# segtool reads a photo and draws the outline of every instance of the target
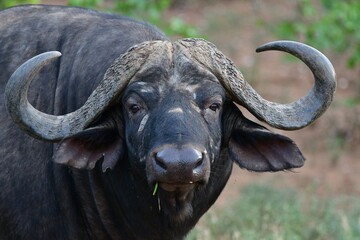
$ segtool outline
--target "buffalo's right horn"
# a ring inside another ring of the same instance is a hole
[[[301,59],[310,69],[314,75],[315,83],[313,87],[306,96],[292,103],[286,104],[281,104],[265,100],[245,81],[241,73],[236,67],[233,62],[217,49],[213,44],[201,39],[184,39],[177,42],[177,45],[181,47],[184,53],[204,66],[216,76],[231,96],[233,100],[246,108],[259,119],[278,129],[293,130],[305,127],[319,117],[325,111],[332,101],[336,86],[335,72],[333,67],[329,60],[321,53],[312,47],[297,42],[287,41],[279,41],[266,44],[257,49],[258,52],[270,50],[278,50],[287,52]]]
[[[6,86],[5,93],[5,100],[7,109],[14,122],[30,135],[37,138],[50,141],[57,141],[67,136],[75,134],[84,129],[116,99],[117,99],[124,88],[135,74],[149,58],[155,58],[159,55],[170,55],[171,51],[171,43],[162,41],[151,41],[142,43],[131,48],[114,62],[114,63],[106,72],[103,80],[90,96],[83,106],[77,110],[68,114],[59,116],[52,115],[41,112],[34,108],[29,102],[27,98],[27,94],[28,88],[31,82],[42,68],[52,60],[61,56],[61,52],[48,52],[35,56],[23,64],[13,73]]]

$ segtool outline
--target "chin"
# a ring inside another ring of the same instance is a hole
[[[159,183],[158,202],[158,206],[160,211],[164,213],[164,215],[168,216],[169,221],[173,224],[180,224],[193,216],[193,208],[192,203],[194,192],[198,187],[192,184],[175,185],[171,184]]]

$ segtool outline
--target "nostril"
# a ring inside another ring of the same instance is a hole
[[[203,163],[204,157],[202,153],[201,157],[198,158],[196,162],[195,168],[196,168],[202,165]]]
[[[170,147],[165,147],[156,152],[153,153],[152,163],[155,171],[160,175],[167,174],[174,175],[171,177],[190,179],[189,181],[193,181],[194,177],[199,176],[206,172],[207,164],[207,159],[205,151],[201,151],[193,147],[186,146],[180,148],[169,146]]]
[[[155,159],[155,163],[162,168],[166,170],[167,170],[167,165],[165,164],[165,160],[159,156],[159,154],[157,153],[154,158]]]
[[[158,186],[167,191],[165,186],[173,186],[170,191],[172,191],[183,185],[189,186],[190,184],[201,185],[207,183],[210,175],[210,164],[207,151],[199,147],[195,147],[191,145],[182,146],[164,145],[166,146],[161,146],[151,151],[149,161],[146,162],[148,178],[153,182],[158,182],[162,184]]]

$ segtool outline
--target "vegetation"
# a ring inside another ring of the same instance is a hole
[[[310,240],[325,239],[332,240],[343,239],[345,240],[360,239],[360,206],[357,199],[350,197],[337,197],[325,199],[318,196],[314,192],[309,192],[301,195],[293,190],[285,189],[280,190],[270,186],[260,185],[250,185],[243,190],[239,198],[224,209],[216,209],[212,210],[205,215],[205,221],[198,225],[188,237],[187,240],[200,240],[204,239],[211,240],[221,239],[225,240],[230,239],[234,240],[239,239],[254,240],[263,239]]]
[[[187,24],[180,18],[176,17],[172,17],[169,19],[165,18],[163,14],[165,10],[169,9],[171,6],[172,0],[115,0],[106,4],[104,0],[68,0],[68,5],[73,6],[80,6],[90,8],[94,8],[120,13],[124,15],[149,22],[155,25],[163,30],[167,35],[172,36],[176,35],[184,37],[196,37],[198,33],[195,28]]]
[[[0,0],[0,9],[2,9],[10,7],[21,4],[36,4],[40,2],[39,0]]]
[[[346,52],[349,54],[348,63],[349,68],[353,68],[360,64],[360,32],[358,28],[360,20],[360,1],[356,0],[332,1],[334,0],[321,0],[317,1],[311,0],[298,0],[298,14],[289,20],[281,22],[273,28],[275,33],[281,37],[296,39],[304,38],[307,43],[319,49],[335,49],[342,53]]]

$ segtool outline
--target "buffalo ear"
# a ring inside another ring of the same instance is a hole
[[[297,146],[290,138],[271,132],[267,129],[245,118],[240,111],[236,111],[238,116],[231,133],[228,146],[229,148],[229,157],[242,168],[257,172],[274,171],[278,171],[301,167],[304,163],[305,159]]]
[[[121,138],[116,130],[112,128],[98,127],[94,127],[85,130],[79,133],[64,139],[60,142],[53,159],[57,163],[66,165],[80,169],[93,169],[97,161],[102,160],[102,169],[104,172],[108,169],[113,169],[118,160],[122,158],[124,151],[124,143],[123,138]]]

